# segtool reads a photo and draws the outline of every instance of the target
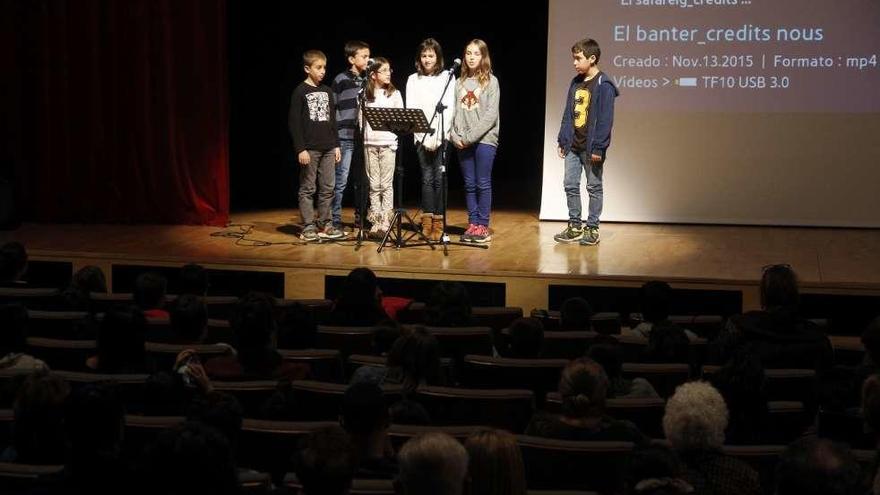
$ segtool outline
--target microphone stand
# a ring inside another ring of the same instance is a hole
[[[445,119],[444,110],[448,107],[443,104],[443,99],[448,89],[455,72],[454,68],[449,70],[448,77],[428,126],[432,124],[439,113],[439,130],[441,134],[441,138],[440,145],[437,150],[440,155],[441,189],[441,198],[443,222],[442,224],[443,228],[440,241],[443,245],[443,250],[444,256],[448,256],[448,248],[449,244],[484,249],[488,249],[488,245],[482,244],[450,241],[447,231],[448,187],[447,167],[448,159],[448,142],[446,138],[445,127]],[[424,147],[424,142],[428,134],[424,134],[419,145]]]

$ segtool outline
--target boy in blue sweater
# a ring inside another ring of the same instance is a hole
[[[558,137],[558,155],[564,159],[564,188],[566,193],[569,221],[565,230],[554,236],[555,241],[566,243],[578,242],[582,245],[595,245],[599,243],[599,218],[602,211],[603,197],[602,174],[607,152],[610,142],[614,111],[614,101],[619,92],[613,81],[598,67],[601,51],[597,42],[588,38],[576,42],[571,50],[574,68],[577,74],[571,81]],[[580,192],[581,170],[586,171],[589,199],[588,214],[585,227],[581,221],[582,206]]]

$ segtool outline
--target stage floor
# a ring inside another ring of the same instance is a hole
[[[377,254],[378,244],[369,241],[356,251],[353,243],[304,244],[296,237],[298,213],[291,209],[232,214],[230,227],[25,224],[16,231],[0,233],[1,239],[23,241],[33,259],[72,260],[75,267],[93,263],[108,269],[112,263],[174,265],[195,261],[213,267],[284,271],[286,275],[286,297],[322,297],[324,274],[340,275],[357,266],[368,266],[383,276],[402,278],[483,280],[506,282],[508,306],[545,307],[548,284],[637,285],[647,279],[659,279],[687,287],[735,287],[743,290],[746,309],[756,304],[756,289],[763,265],[789,262],[798,273],[806,291],[880,295],[880,230],[865,229],[710,226],[610,223],[602,224],[600,245],[591,247],[557,244],[552,236],[564,227],[563,222],[539,222],[535,212],[493,211],[493,240],[487,250],[450,244],[448,256],[424,246],[395,249],[392,245]],[[466,224],[465,211],[453,210],[450,217],[450,230],[459,234]],[[236,235],[247,230],[249,234],[240,239],[218,233]]]

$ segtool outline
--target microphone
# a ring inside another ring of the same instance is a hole
[[[449,69],[450,73],[454,73],[458,71],[461,68],[462,62],[460,58],[455,58],[453,61],[452,67]]]

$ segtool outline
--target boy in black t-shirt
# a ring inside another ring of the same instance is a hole
[[[326,72],[326,56],[319,50],[308,50],[303,55],[304,71],[308,77],[294,89],[291,99],[288,120],[289,127],[300,168],[299,206],[304,226],[300,236],[303,240],[314,241],[320,238],[338,239],[345,235],[331,223],[330,211],[335,182],[335,166],[340,160],[341,156],[335,118],[335,100],[329,87],[321,84]],[[318,195],[316,221],[314,202],[316,187]]]

